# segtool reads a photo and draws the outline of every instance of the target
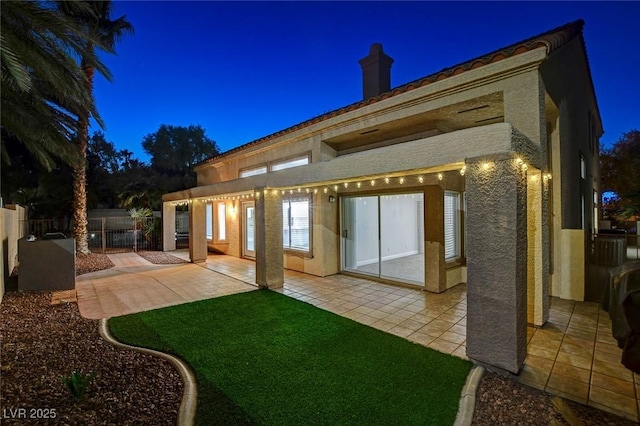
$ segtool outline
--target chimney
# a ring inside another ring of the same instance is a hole
[[[366,99],[377,96],[390,90],[391,86],[390,74],[391,66],[394,60],[383,52],[383,46],[379,43],[373,43],[370,48],[369,55],[359,61],[362,69],[363,77],[363,98]]]

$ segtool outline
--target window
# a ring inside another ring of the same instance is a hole
[[[599,222],[598,217],[599,219],[598,198],[598,192],[594,190],[593,193],[593,221],[592,232],[596,234],[598,233],[599,226]]]
[[[277,171],[300,166],[308,164],[309,160],[308,156],[303,156],[305,157],[301,157],[280,162],[275,163],[270,167],[271,171]]]
[[[283,244],[285,249],[310,251],[310,197],[300,197],[298,198],[292,198],[283,200]]]
[[[206,219],[206,236],[207,240],[212,240],[213,238],[213,219],[212,215],[213,211],[213,207],[212,204],[208,203],[205,205]]]
[[[253,168],[242,170],[240,173],[240,178],[243,178],[262,174],[267,173],[267,166],[261,166]]]
[[[222,241],[226,239],[226,204],[223,202],[217,204],[217,230],[218,232],[217,239]]]
[[[444,230],[445,260],[452,260],[460,256],[460,225],[458,213],[460,201],[460,194],[453,192],[445,191],[444,200]]]
[[[586,165],[584,156],[581,153],[580,158],[580,167],[581,177],[582,179],[586,179]]]

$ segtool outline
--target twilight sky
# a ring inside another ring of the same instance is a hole
[[[140,144],[144,136],[157,130],[161,124],[181,125],[200,124],[223,151],[265,136],[313,117],[362,99],[361,70],[357,61],[367,55],[372,42],[382,43],[386,53],[395,59],[392,69],[392,88],[579,19],[585,19],[584,35],[599,106],[605,131],[601,144],[617,142],[622,133],[640,126],[640,2],[309,2],[117,1],[113,18],[125,15],[135,28],[135,35],[124,38],[117,46],[118,56],[104,54],[103,58],[115,77],[111,84],[100,76],[96,78],[95,93],[99,110],[106,123],[105,136],[120,149],[130,149],[140,160],[149,161]]]

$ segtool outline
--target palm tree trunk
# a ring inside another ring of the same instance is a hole
[[[73,186],[74,194],[74,206],[73,210],[74,224],[74,237],[76,241],[76,252],[89,255],[88,236],[87,203],[86,176],[86,164],[88,141],[89,111],[87,110],[82,112],[78,119],[78,133],[76,141],[80,157],[78,164],[74,168],[74,182]],[[92,94],[94,73],[94,68],[83,61],[82,65],[82,69],[86,77],[87,92]]]

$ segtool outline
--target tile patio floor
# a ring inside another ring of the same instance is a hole
[[[528,355],[518,380],[530,386],[637,421],[640,404],[640,377],[620,365],[621,352],[611,334],[611,323],[607,314],[595,303],[569,301],[552,298],[549,322],[542,328],[528,327]],[[321,277],[286,270],[284,288],[277,291],[283,294],[440,351],[465,358],[466,330],[466,285],[459,285],[441,294],[434,294],[418,290],[381,284],[370,280],[344,275]],[[255,268],[253,262],[228,256],[210,255],[204,264],[153,265],[135,254],[109,255],[117,267],[77,277],[76,285],[80,312],[85,317],[102,318],[247,291],[255,289]],[[178,251],[171,254],[188,260],[188,252]]]

